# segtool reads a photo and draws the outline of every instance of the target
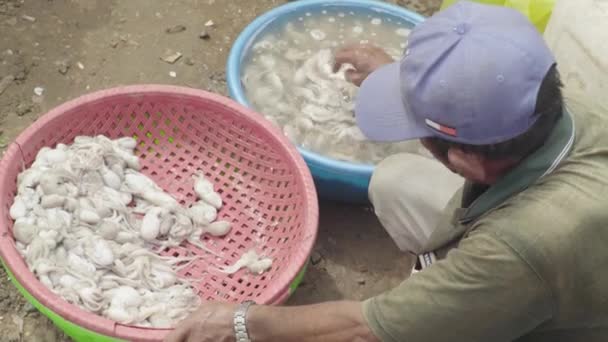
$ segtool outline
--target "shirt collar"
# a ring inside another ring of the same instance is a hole
[[[495,184],[490,187],[482,194],[465,210],[460,218],[460,223],[467,223],[476,219],[489,210],[497,206],[513,195],[522,191],[538,180],[554,171],[561,162],[569,153],[572,148],[575,137],[575,124],[571,115],[566,110],[562,116],[561,116],[546,143],[523,161]]]

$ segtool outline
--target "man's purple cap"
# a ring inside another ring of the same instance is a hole
[[[502,142],[513,138],[527,131],[538,118],[534,114],[538,92],[543,80],[555,62],[554,57],[538,31],[526,17],[514,9],[465,1],[461,1],[429,18],[414,29],[409,37],[408,46],[401,61],[380,68],[367,77],[361,86],[357,100],[355,112],[358,126],[369,139],[379,141],[398,141],[429,137],[435,137],[469,145],[482,145]]]

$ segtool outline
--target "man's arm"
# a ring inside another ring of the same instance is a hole
[[[338,342],[365,341],[374,342],[378,341],[369,328],[363,316],[361,302],[342,301],[340,302],[330,302],[314,305],[295,307],[282,307],[252,306],[249,311],[248,318],[248,328],[252,341],[258,342],[287,341],[305,342],[310,341],[329,341]]]
[[[336,342],[365,341],[374,342],[378,341],[369,328],[363,316],[361,302],[340,301],[307,306],[291,307],[281,307],[257,305],[250,307],[247,317],[247,330],[253,342],[271,342],[276,341],[285,342],[296,341],[300,342],[315,341]],[[206,302],[194,313],[181,323],[164,341],[169,342],[235,342],[235,337],[233,322],[233,316],[236,309],[236,304],[213,302]]]

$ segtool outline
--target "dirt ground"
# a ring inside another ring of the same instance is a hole
[[[54,106],[85,93],[114,86],[141,83],[177,84],[226,94],[224,66],[231,44],[245,25],[258,15],[287,1],[275,0],[50,0],[0,0],[0,149],[4,149],[23,129]],[[362,299],[391,288],[403,280],[411,265],[411,259],[398,251],[370,211],[366,208],[332,203],[321,203],[320,234],[313,257],[313,264],[300,288],[288,302],[292,305],[339,299]],[[63,341],[67,340],[50,322],[23,299],[8,280],[4,271],[0,269],[0,341]],[[433,13],[439,5],[440,0],[400,1],[392,1],[426,15]],[[159,58],[171,52],[180,52],[184,56],[172,65]],[[208,32],[209,39],[199,38],[202,31]],[[213,27],[204,26],[209,19],[215,23]]]

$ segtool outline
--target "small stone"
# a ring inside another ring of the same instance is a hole
[[[361,265],[363,266],[361,266],[358,268],[359,272],[363,273],[367,273],[368,271],[368,270],[367,266]]]
[[[58,62],[58,69],[59,73],[63,75],[67,74],[68,71],[70,67],[70,64],[66,61],[62,61]]]
[[[19,70],[15,75],[15,80],[22,81],[26,79],[27,75],[25,70]]]
[[[204,30],[199,33],[199,38],[204,40],[208,40],[210,38],[210,34],[205,30]]]
[[[169,74],[169,76],[173,78],[177,77],[177,75],[175,71],[170,71]]]
[[[110,41],[109,45],[113,48],[117,48],[120,42],[118,39],[114,39]]]
[[[31,101],[36,104],[40,104],[44,101],[44,97],[42,96],[38,96],[34,94],[31,98]]]
[[[27,21],[31,22],[35,22],[36,20],[36,18],[28,15],[22,15],[21,18]]]
[[[189,66],[193,66],[195,64],[193,60],[190,58],[185,58],[184,63]]]
[[[34,89],[34,93],[38,96],[42,96],[44,92],[45,89],[42,87],[35,87]]]
[[[29,302],[25,304],[24,309],[27,313],[33,313],[37,311],[37,309]]]
[[[168,34],[173,34],[182,32],[186,30],[186,26],[182,25],[176,25],[165,29],[165,32]]]
[[[316,265],[320,263],[323,259],[323,257],[319,252],[315,251],[313,251],[311,255],[311,261],[312,265]]]
[[[22,103],[17,106],[16,113],[19,116],[23,116],[31,112],[33,107],[33,105],[29,103]]]
[[[362,278],[358,278],[360,279],[357,279],[357,283],[360,285],[365,285],[366,283],[366,279]]]
[[[23,317],[21,317],[15,314],[12,314],[11,317],[14,324],[17,325],[17,328],[20,335],[23,331],[24,321]]]
[[[77,65],[79,69],[83,70],[85,68],[83,64],[80,62],[78,62]]]
[[[8,19],[4,22],[8,25],[11,26],[15,26],[17,23],[17,18],[15,17],[13,17]]]
[[[173,64],[183,56],[180,52],[174,52],[176,53],[170,52],[169,52],[163,57],[160,59],[170,64]]]
[[[216,24],[212,21],[214,20],[208,20],[204,25],[207,27],[214,27],[215,25]]]
[[[12,84],[15,79],[16,78],[12,75],[8,75],[0,79],[0,95]]]

